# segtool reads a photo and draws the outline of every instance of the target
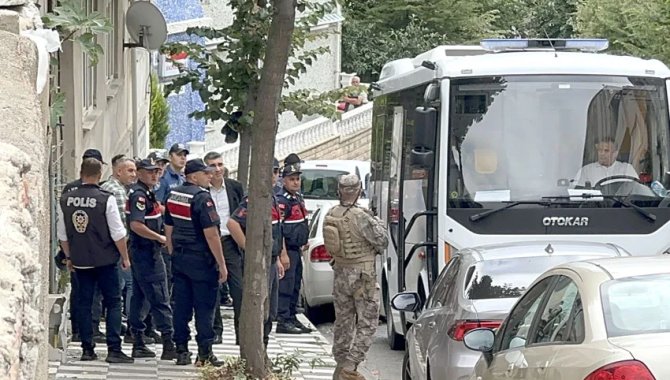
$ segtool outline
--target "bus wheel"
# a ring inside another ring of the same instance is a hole
[[[386,314],[387,338],[388,336],[389,347],[393,350],[403,350],[405,345],[405,340],[403,335],[397,333],[394,324],[392,311],[388,294],[387,288],[385,285],[384,289],[383,296]]]

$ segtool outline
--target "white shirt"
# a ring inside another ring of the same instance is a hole
[[[638,178],[638,174],[631,164],[616,161],[609,167],[604,166],[597,162],[586,165],[579,171],[575,177],[575,186],[585,186],[586,181],[590,182],[591,186],[595,186],[597,182],[605,178],[617,175],[623,175]]]
[[[218,214],[220,219],[220,231],[222,237],[229,236],[231,235],[227,227],[227,223],[230,217],[230,207],[229,203],[226,189],[224,181],[219,189],[214,186],[210,186],[210,192],[214,201],[216,208]]]
[[[116,242],[126,237],[126,230],[121,218],[114,195],[110,195],[107,201],[106,208],[106,213],[105,213],[108,226],[112,240]],[[68,241],[66,229],[64,221],[64,216],[59,203],[57,209],[57,236],[60,241]],[[89,269],[93,267],[76,267],[80,269]]]

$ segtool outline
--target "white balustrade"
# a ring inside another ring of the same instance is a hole
[[[276,138],[275,149],[275,155],[279,160],[291,153],[303,151],[327,140],[331,138],[339,136],[341,138],[360,132],[371,127],[372,119],[372,110],[373,104],[371,102],[348,112],[342,114],[341,120],[333,122],[329,119],[324,117],[320,117],[302,124],[297,127],[278,133]],[[236,171],[237,167],[239,150],[239,141],[233,144],[227,144],[219,148],[213,150],[222,154],[224,162],[230,171]]]

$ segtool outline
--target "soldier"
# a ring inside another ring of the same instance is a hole
[[[191,354],[188,350],[188,341],[190,337],[189,323],[195,310],[196,339],[198,346],[198,358],[195,365],[200,366],[208,363],[215,366],[224,365],[212,354],[212,344],[214,339],[213,320],[219,285],[226,281],[227,269],[223,255],[219,229],[220,219],[213,200],[207,189],[211,184],[212,170],[200,158],[187,161],[185,168],[186,180],[184,184],[173,189],[166,205],[165,226],[168,250],[173,257],[173,293],[175,305],[174,316],[174,338],[177,348],[177,365],[191,365]]]
[[[301,249],[308,241],[309,231],[308,227],[307,212],[302,196],[299,191],[301,186],[301,172],[298,163],[283,167],[283,192],[277,195],[277,200],[283,219],[282,233],[284,238],[284,250],[281,255],[281,262],[285,269],[285,276],[279,283],[278,320],[277,333],[297,334],[313,332],[310,328],[301,323],[296,316],[302,278],[302,260]]]
[[[271,255],[269,255],[268,267],[268,301],[267,306],[269,311],[264,322],[263,341],[266,348],[269,342],[269,336],[272,329],[273,322],[276,318],[277,313],[278,293],[278,280],[284,277],[284,269],[279,258],[279,255],[282,249],[281,216],[276,198],[273,194],[271,215],[272,219],[272,231],[273,243]],[[232,214],[227,224],[228,229],[240,248],[244,250],[246,243],[246,221],[248,204],[248,200],[246,197],[236,210]],[[274,159],[273,168],[273,186],[277,179],[279,172],[279,164],[277,159]]]
[[[162,228],[162,217],[160,207],[152,190],[158,181],[159,168],[149,159],[144,159],[137,163],[138,182],[131,188],[126,208],[127,220],[131,230],[130,237],[133,268],[133,293],[128,321],[130,329],[134,339],[132,355],[135,358],[148,358],[155,357],[155,353],[146,347],[144,339],[144,333],[146,326],[143,320],[146,316],[147,310],[145,303],[149,305],[151,313],[160,332],[163,346],[161,360],[169,360],[177,358],[173,340],[172,313],[169,303],[168,287],[165,266],[160,250],[166,242],[166,238],[161,234]]]
[[[94,288],[99,285],[103,298],[103,303],[107,309],[106,322],[106,341],[108,349],[107,363],[132,363],[134,360],[121,351],[121,298],[118,261],[122,259],[121,267],[127,271],[130,266],[126,243],[126,230],[123,224],[113,195],[100,189],[98,185],[102,174],[102,162],[93,158],[85,158],[82,163],[80,175],[81,180],[77,187],[62,195],[59,205],[57,231],[60,242],[68,261],[68,268],[74,271],[79,287],[78,296],[79,328],[82,345],[82,361],[96,360],[97,356],[94,350],[92,318],[91,312]]]
[[[354,174],[341,176],[338,185],[340,204],[330,209],[325,218],[323,229],[324,243],[328,252],[333,256],[334,283],[333,294],[335,314],[333,354],[337,363],[333,380],[366,379],[357,370],[357,366],[363,361],[371,345],[377,327],[379,306],[379,289],[376,280],[375,258],[385,249],[388,243],[388,237],[383,223],[355,204],[362,191],[360,178]]]

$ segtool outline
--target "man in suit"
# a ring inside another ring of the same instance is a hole
[[[222,156],[216,152],[208,152],[204,158],[205,164],[215,169],[211,182],[210,193],[214,201],[221,222],[220,226],[221,240],[228,273],[227,285],[233,300],[234,321],[236,344],[239,344],[239,320],[242,302],[242,291],[244,266],[242,253],[229,231],[226,225],[232,213],[237,209],[244,197],[244,191],[240,182],[224,177],[224,168]],[[214,323],[215,337],[214,344],[222,343],[223,326],[220,311],[220,297],[217,297],[217,305],[215,311]]]

